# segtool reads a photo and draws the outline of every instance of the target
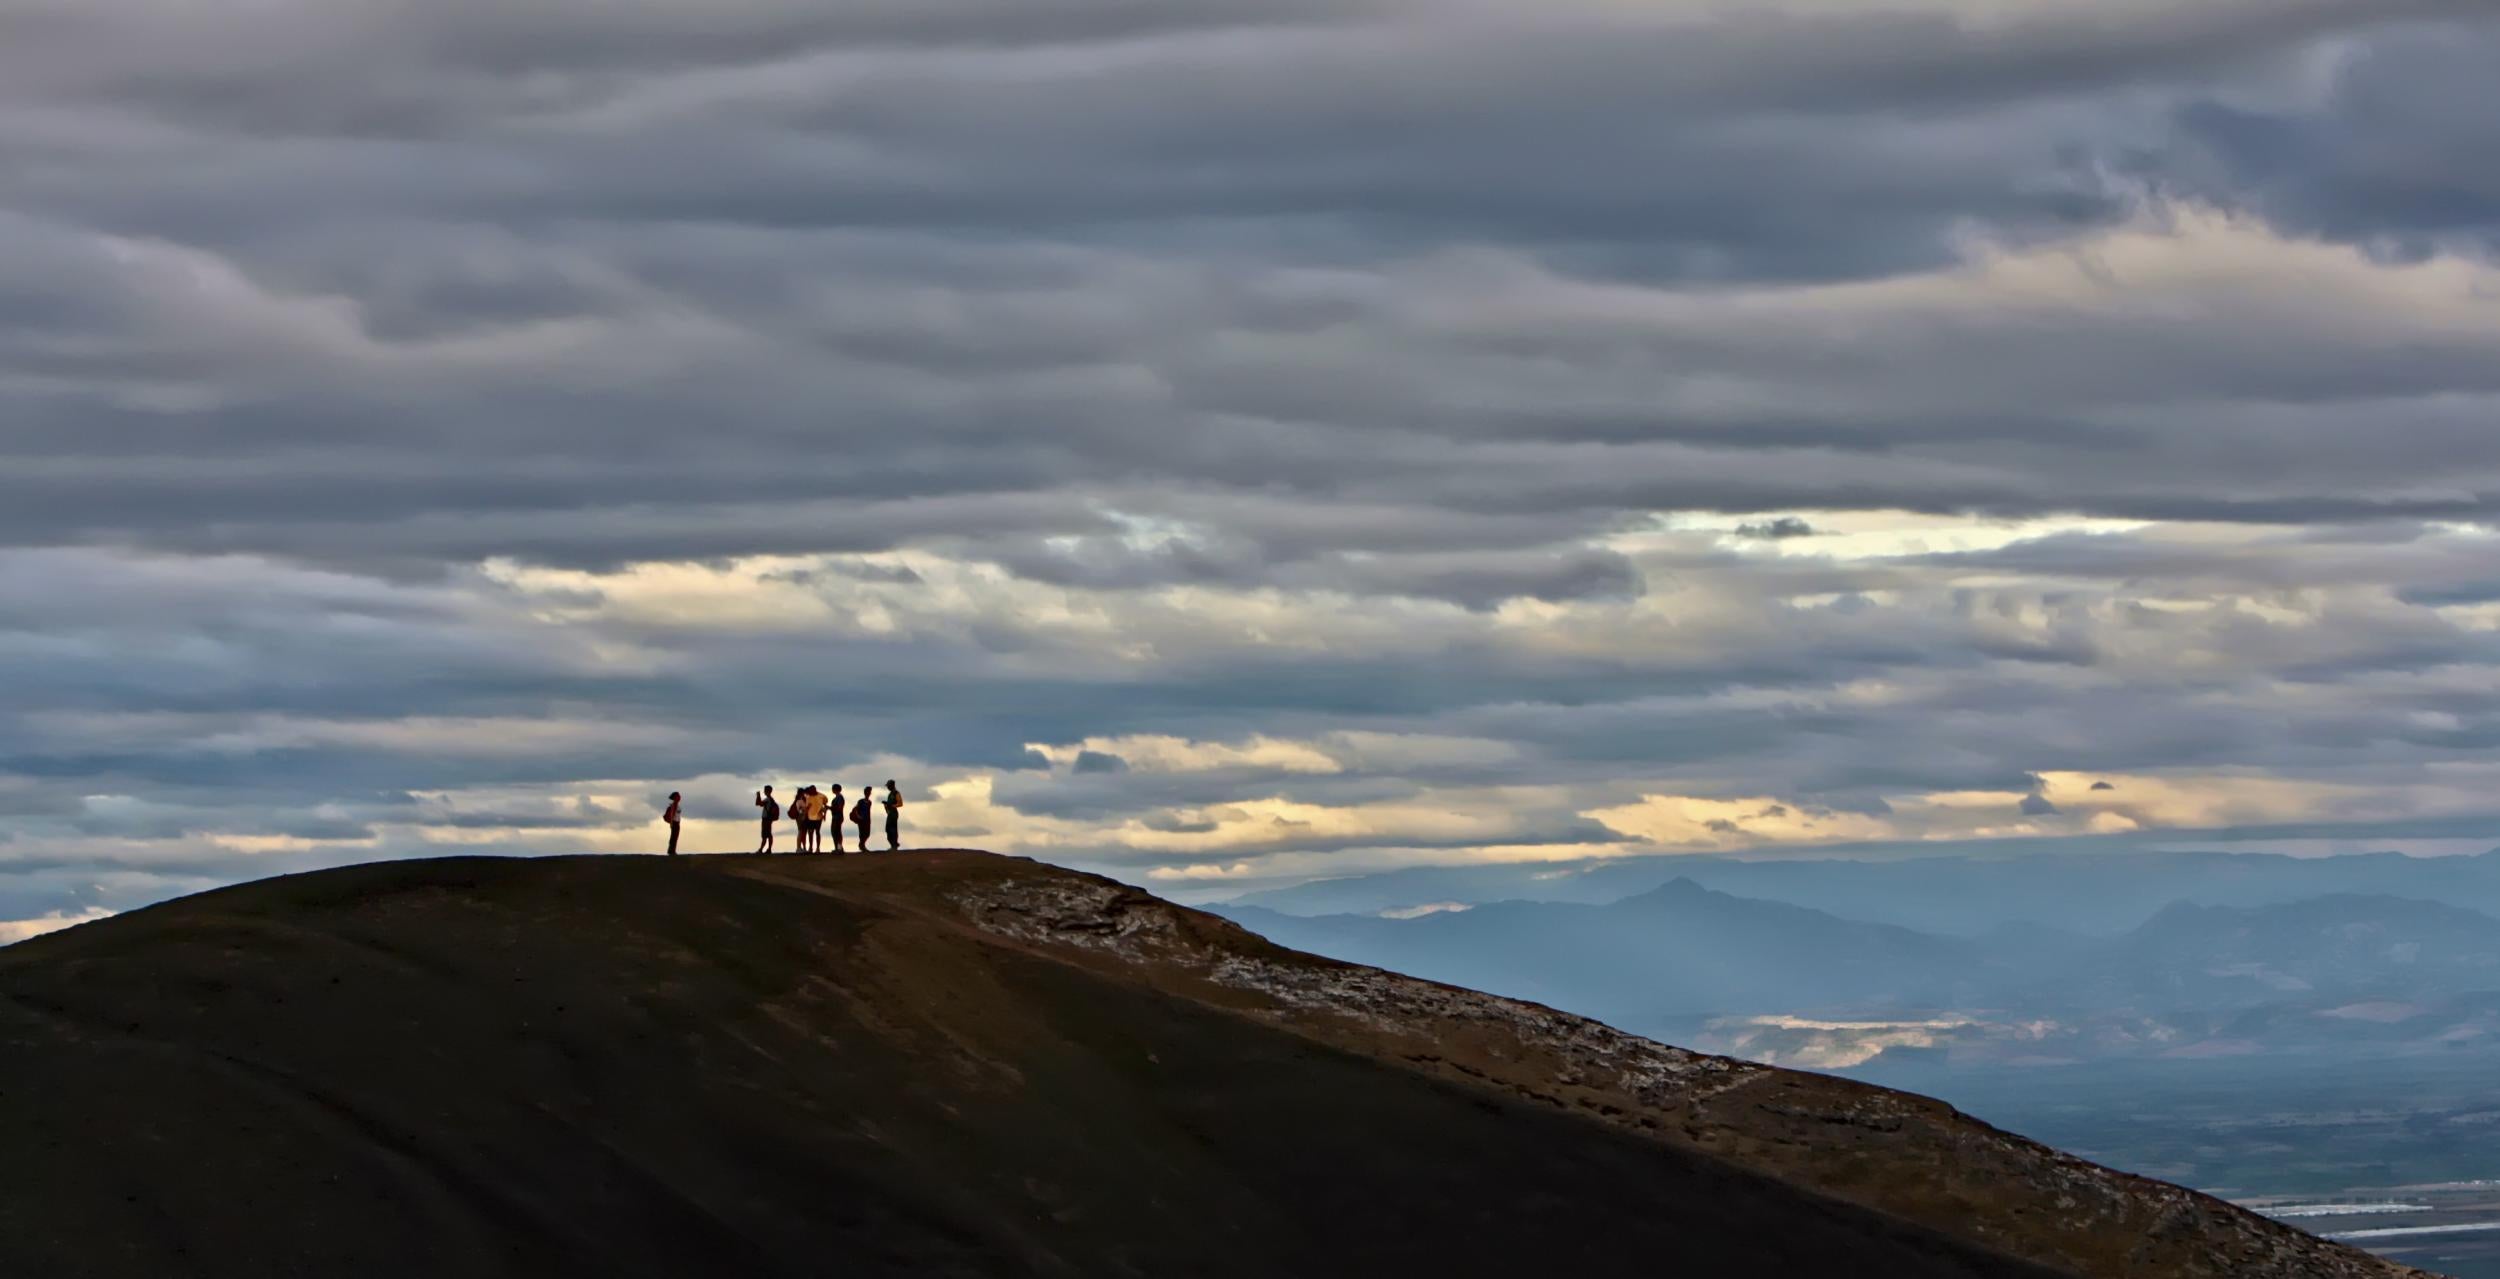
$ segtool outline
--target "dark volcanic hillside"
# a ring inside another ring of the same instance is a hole
[[[2104,1171],[1987,1129],[1925,1099],[1682,1053],[1548,1010],[1299,955],[1114,883],[973,853],[868,858],[459,860],[355,867],[209,893],[0,951],[0,1274],[59,1276],[1496,1274],[2358,1276],[2404,1272],[2186,1192]]]

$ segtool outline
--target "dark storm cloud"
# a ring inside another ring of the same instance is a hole
[[[1557,601],[1638,595],[1641,583],[1627,558],[1605,550],[1562,553],[1545,551],[1330,555],[1279,565],[1267,563],[1265,548],[1247,542],[1227,549],[1173,542],[1142,551],[1115,545],[1024,546],[1003,549],[983,556],[1026,579],[1098,590],[1128,590],[1180,584],[1245,588],[1269,585],[1290,589],[1367,596],[1407,596],[1446,600],[1473,609],[1486,609],[1512,599]]]
[[[2255,204],[2286,224],[2403,245],[2417,252],[2458,236],[2500,245],[2500,184],[2487,159],[2500,144],[2500,125],[2486,109],[2492,60],[2500,55],[2500,32],[2479,28],[2421,28],[2355,46],[2336,62],[2324,93],[2306,102],[2250,104],[2212,96],[2189,101],[2176,114],[2184,135],[2208,168],[2186,167],[2183,174],[2203,187]]]
[[[1986,303],[1838,336],[1803,306],[1626,324],[1562,302],[1515,325],[1449,324],[1609,272],[1629,281],[1848,278],[1945,262],[1973,223],[2012,243],[2129,216],[2110,161],[2141,162],[2128,94],[2168,76],[2254,75],[2327,36],[2413,47],[2418,28],[2384,26],[2473,8],[2227,5],[2082,23],[2060,8],[1986,24],[1911,15],[1642,22],[1569,11],[1529,24],[1440,23],[1429,6],[1386,6],[1355,18],[1218,7],[1160,15],[1125,4],[879,17],[744,5],[719,30],[660,4],[602,17],[591,40],[548,40],[580,15],[338,10],[295,37],[393,76],[280,79],[256,45],[212,39],[185,66],[273,103],[254,121],[191,137],[212,111],[99,127],[129,152],[78,135],[74,112],[35,117],[9,151],[33,192],[2,275],[31,302],[7,363],[36,385],[9,473],[18,534],[226,549],[466,560],[490,551],[575,564],[863,545],[814,520],[759,521],[753,493],[864,485],[896,498],[1032,498],[1120,484],[1293,495],[1431,518],[1446,497],[1524,518],[1791,504],[2299,519],[2365,511],[2473,516],[2500,483],[2469,466],[2446,494],[2414,493],[2424,466],[2482,446],[2401,403],[2385,419],[2420,447],[2369,451],[2363,472],[2320,466],[2242,486],[2215,483],[2292,399],[2492,394],[2487,343],[2459,331],[2418,333],[2403,349],[2179,332],[2087,312],[2008,329]],[[135,54],[68,10],[25,19],[23,94],[128,106]],[[396,143],[337,128],[298,101],[351,97],[368,84],[441,96],[523,130],[456,115]],[[1480,605],[1492,591],[1549,599],[1623,588],[1587,560],[1559,577],[1491,566],[1427,589]],[[1823,411],[1742,394],[1713,405],[1622,374],[1627,357],[1834,401]],[[1143,576],[1227,582],[1307,558],[1255,547]],[[473,90],[531,67],[582,81],[557,102],[502,104]],[[1496,249],[1561,265],[1550,278],[1480,255]],[[2188,401],[2220,403],[2195,433],[2168,420]],[[191,152],[226,180],[153,162]]]
[[[1808,521],[1792,516],[1784,516],[1770,521],[1740,525],[1736,530],[1737,536],[1764,540],[1780,540],[1813,536],[1815,531]]]

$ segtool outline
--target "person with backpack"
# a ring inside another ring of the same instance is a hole
[[[904,804],[894,780],[890,779],[886,782],[885,815],[885,830],[888,843],[888,851],[899,851],[899,813]]]
[[[856,826],[861,853],[869,852],[872,805],[871,788],[863,788],[849,815]]]
[[[845,810],[842,785],[833,784],[826,802],[832,817],[832,832],[834,840],[834,855],[845,854]]]
[[[775,828],[782,815],[780,803],[774,798],[772,788],[767,786],[755,796],[755,804],[761,814],[761,836],[757,855],[772,855],[775,836]]]
[[[678,855],[678,851],[681,823],[681,794],[673,791],[668,798],[668,802],[661,819],[669,828],[667,855],[673,857]]]

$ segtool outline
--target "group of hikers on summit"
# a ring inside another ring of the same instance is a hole
[[[795,853],[821,853],[827,816],[833,817],[834,854],[846,853],[843,830],[843,788],[837,783],[827,793],[810,783],[791,796],[785,813],[796,826]],[[757,854],[773,854],[776,827],[786,810],[768,785],[754,795],[754,805],[760,811],[761,831]],[[858,831],[858,852],[870,852],[873,785],[864,787],[847,815]],[[887,851],[899,851],[899,815],[904,803],[894,779],[887,780],[884,800]],[[676,856],[682,818],[682,796],[672,791],[661,819],[669,828],[667,855]]]

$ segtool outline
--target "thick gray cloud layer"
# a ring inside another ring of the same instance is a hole
[[[1331,851],[1385,859],[1469,846],[1676,846],[1684,828],[1780,840],[1988,834],[1938,818],[1966,791],[2047,833],[2473,819],[2447,805],[2495,737],[2492,525],[2500,515],[2500,19],[2486,0],[1662,4],[1041,0],[258,4],[241,14],[155,0],[30,0],[0,8],[0,606],[0,920],[128,900],[282,861],[626,835],[663,781],[853,764],[987,786],[968,835],[1028,829],[1112,864],[1303,874]],[[2089,771],[2174,778],[2182,793],[2118,814],[2024,780]],[[697,811],[740,816],[736,780]]]

